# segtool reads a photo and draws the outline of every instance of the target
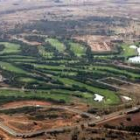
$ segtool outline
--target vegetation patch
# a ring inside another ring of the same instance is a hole
[[[18,53],[22,50],[20,50],[20,45],[18,44],[6,42],[0,42],[1,45],[4,45],[5,48],[0,52],[0,54],[5,54],[14,53]]]
[[[64,47],[66,46],[57,39],[55,38],[48,38],[47,37],[46,42],[49,42],[51,45],[52,46],[58,50],[60,52],[64,52],[66,48]]]
[[[70,42],[69,41],[70,49],[75,55],[76,56],[80,57],[84,55],[85,55],[86,51],[86,48],[82,45],[78,43]]]

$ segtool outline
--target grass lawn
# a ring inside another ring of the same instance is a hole
[[[70,42],[69,41],[70,49],[76,56],[80,57],[84,55],[85,55],[86,51],[86,48],[82,45],[78,43]]]
[[[47,52],[43,46],[38,46],[39,53],[42,57],[47,58],[52,58],[53,56],[53,52]]]
[[[66,95],[54,93],[49,94],[51,93],[48,91],[43,91],[39,90],[41,91],[37,90],[36,92],[32,91],[25,92],[23,91],[5,90],[0,90],[0,96],[4,96],[8,98],[12,97],[16,97],[23,98],[27,100],[34,99],[44,99],[42,100],[52,99],[57,101],[64,100],[66,103],[70,101],[72,99],[69,97],[70,96],[66,94]]]
[[[136,56],[138,54],[136,49],[130,48],[129,45],[125,44],[122,44],[123,52],[123,54],[122,55],[126,57],[126,58],[132,56]]]
[[[56,78],[60,81],[64,83],[66,85],[70,85],[70,86],[74,85],[78,86],[82,88],[83,87],[92,92],[97,93],[105,97],[105,102],[103,103],[108,104],[117,104],[121,101],[120,100],[118,96],[115,92],[103,89],[101,89],[87,85],[77,81],[70,79],[66,78],[54,77]]]
[[[32,64],[35,68],[46,69],[60,70],[61,70],[66,67],[63,66],[57,66],[45,65],[41,64],[43,65],[39,64]]]
[[[33,78],[24,77],[20,77],[19,79],[18,77],[18,81],[28,83],[36,82],[37,80]]]
[[[46,70],[42,72],[48,73],[57,74],[57,75],[66,76],[76,76],[77,74],[77,72],[63,71],[64,70],[61,71],[57,70],[59,71],[55,70]]]
[[[23,74],[27,74],[29,73],[25,71],[9,63],[0,61],[0,69],[1,67],[4,71],[5,70],[16,73]]]
[[[14,54],[16,55],[9,54],[8,55],[0,56],[0,58],[3,58],[8,59],[6,58],[10,59],[8,58],[17,59],[35,59],[35,57],[29,56],[18,55]]]
[[[1,71],[5,74],[4,71],[13,72],[14,77],[17,83],[23,85],[21,84],[27,83],[27,88],[31,88],[29,86],[34,84],[35,81],[43,89],[30,90],[27,92],[20,91],[0,90],[0,96],[7,96],[7,98],[14,96],[16,97],[20,97],[28,99],[37,98],[46,99],[63,100],[67,102],[72,101],[84,101],[87,103],[96,104],[105,106],[117,104],[121,103],[120,97],[118,92],[112,91],[108,89],[98,88],[97,85],[90,85],[91,82],[99,78],[110,76],[114,77],[116,76],[125,76],[132,80],[133,79],[140,78],[140,76],[137,71],[133,71],[125,69],[125,70],[115,67],[108,65],[101,64],[95,64],[94,61],[90,63],[88,60],[86,53],[86,47],[82,44],[74,42],[71,40],[66,40],[65,44],[58,39],[52,38],[46,38],[45,42],[49,42],[50,48],[47,49],[47,45],[38,46],[37,51],[34,52],[38,54],[32,57],[32,51],[31,56],[23,51],[20,50],[20,45],[12,43],[4,42],[0,42],[0,44],[6,45],[5,47],[0,53],[1,54],[0,59],[1,59],[0,64]],[[131,49],[128,45],[123,44],[122,46],[123,50],[122,54],[119,54],[118,57],[122,57],[123,56],[127,58],[131,56],[137,55],[137,51],[135,49]],[[97,60],[103,60],[106,64],[111,62],[106,60],[112,60],[113,55],[108,56],[96,56]],[[87,79],[87,74],[92,76],[88,78],[94,78],[89,81],[89,85],[77,80],[72,80],[78,77],[82,76],[82,81]],[[94,101],[95,93],[104,96],[104,101],[100,103]],[[72,58],[71,56],[67,55],[61,55],[66,53],[77,56]],[[21,66],[26,66],[26,71],[25,69]],[[56,56],[60,53],[60,57]],[[83,59],[82,56],[86,56]],[[23,65],[27,63],[29,65]],[[50,80],[46,78],[51,78]]]
[[[72,91],[61,89],[56,89],[58,90],[54,89],[53,91],[53,89],[49,92],[52,93],[50,92],[54,93],[68,95],[74,97],[80,97],[79,100],[81,97],[81,102],[86,101],[86,102],[90,102],[91,104],[96,103],[94,101],[94,97],[93,93],[86,92],[76,91]]]
[[[20,50],[20,45],[18,44],[5,42],[0,42],[0,44],[4,45],[5,46],[4,50],[0,52],[0,54],[4,54],[13,53],[18,53],[22,50]]]
[[[98,70],[96,71],[101,70],[99,71],[109,70],[111,74],[111,70],[113,74],[113,72],[115,72],[121,75],[127,74],[129,76],[135,78],[139,77],[140,79],[140,75],[138,74],[137,74],[130,72],[126,71],[128,70],[123,70],[111,67],[105,66],[92,66],[88,69],[92,68],[93,70]],[[94,68],[95,69],[93,69],[93,68]]]
[[[49,42],[50,43],[52,47],[56,48],[59,52],[64,52],[65,50],[66,49],[64,44],[57,39],[53,38],[48,38],[47,37],[46,42]]]

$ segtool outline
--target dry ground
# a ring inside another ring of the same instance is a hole
[[[107,78],[106,78],[102,80],[101,81],[110,85],[111,86],[113,86],[120,90],[121,93],[126,93],[126,94],[131,96],[132,93],[133,95],[134,96],[139,97],[140,85],[140,84],[137,84],[129,82],[115,78],[109,78],[111,77]]]
[[[61,3],[57,3],[56,4],[54,0],[9,0],[4,1],[0,3],[0,7],[1,7],[0,12],[0,16],[1,20],[0,23],[1,27],[5,27],[6,28],[14,26],[23,23],[31,22],[37,20],[44,19],[51,20],[55,20],[82,19],[92,16],[102,16],[102,17],[107,16],[114,17],[112,16],[124,17],[128,18],[139,19],[140,8],[139,7],[140,4],[139,0],[134,0],[136,1],[129,0],[120,2],[109,0],[103,1],[105,0],[81,0],[77,1],[73,0],[61,0],[62,2]],[[114,29],[118,32],[128,31],[128,29],[118,28],[120,29],[116,28]],[[135,27],[138,28],[139,26]],[[136,31],[138,31],[137,28]]]
[[[107,122],[106,122],[101,125],[108,124],[112,126],[120,126],[122,124],[125,126],[140,126],[140,112],[138,113],[130,114],[126,115],[123,117],[117,118]],[[130,118],[132,120],[127,120],[127,118]]]
[[[0,138],[4,138],[1,140],[22,140],[24,139],[18,138],[16,138],[9,135],[0,129]]]
[[[18,101],[7,103],[1,106],[2,109],[6,109],[13,108],[21,107],[26,105],[27,106],[33,106],[40,105],[49,106],[53,104],[49,102],[38,101],[34,101],[30,100],[32,101],[29,100],[27,101]]]
[[[97,52],[106,52],[107,50],[107,52],[112,50],[113,48],[113,46],[110,41],[112,39],[110,37],[102,36],[87,35],[83,36],[78,36],[73,38],[79,41],[82,41],[86,43],[90,46],[92,51]]]
[[[60,127],[65,126],[70,126],[76,124],[76,120],[77,121],[83,120],[81,118],[81,116],[74,114],[70,112],[65,111],[63,112],[57,112],[57,113],[59,117],[54,119],[38,120],[32,120],[28,118],[31,117],[31,116],[23,114],[24,113],[19,114],[9,115],[1,114],[0,119],[3,120],[6,125],[15,130],[18,132],[24,133],[25,132],[31,132],[41,130],[47,129]],[[66,117],[64,119],[63,115],[64,116]],[[62,114],[63,116],[61,116]],[[40,113],[41,115],[41,112]]]
[[[77,114],[66,110],[61,110],[57,109],[53,111],[51,111],[46,108],[42,109],[37,109],[32,111],[32,110],[27,113],[21,113],[7,114],[1,113],[0,118],[0,120],[4,122],[6,125],[15,130],[19,132],[24,132],[35,131],[45,129],[55,128],[63,126],[70,126],[78,123],[82,121],[85,121],[85,119],[81,117],[82,116]],[[8,103],[2,106],[2,109],[13,109],[18,107],[19,108],[25,106],[46,106],[51,107],[52,104],[48,102],[36,101],[19,101],[15,102]],[[73,108],[79,109],[82,108],[82,110],[86,109],[85,105],[79,105],[81,104],[74,106]],[[49,114],[54,115],[56,114],[59,115],[54,118],[49,119],[48,116]],[[47,115],[46,117],[40,120],[40,119],[35,116],[39,116],[37,115],[45,116],[43,115]]]
[[[65,114],[65,119],[62,117],[60,117],[56,119],[40,121],[30,120],[27,115],[21,113],[12,115],[8,115],[2,114],[0,116],[0,120],[5,122],[6,124],[7,125],[13,129],[18,131],[21,132],[25,132],[29,131],[38,130],[44,128],[48,129],[57,127],[62,126],[71,125],[77,123],[77,120],[83,120],[80,116],[74,113],[66,111],[64,111],[61,113],[58,112],[57,114],[61,115],[60,116]],[[53,105],[53,104],[49,102],[39,101],[35,100],[37,101],[27,100],[29,101],[18,101],[7,103],[0,107],[3,109],[8,109],[13,108],[13,109],[18,107],[22,107],[26,105],[29,106],[49,106]],[[0,136],[4,138],[4,140],[24,140],[21,138],[17,138],[10,136],[7,133],[3,132],[0,128]],[[85,105],[87,104],[75,104],[77,105],[72,105],[73,108],[85,111],[89,108]],[[45,136],[44,134],[44,136],[32,138],[29,138],[29,140],[46,140],[47,137],[48,139],[48,136]],[[64,137],[66,136],[65,134]],[[40,114],[39,112],[38,114]],[[37,126],[36,124],[37,122]]]

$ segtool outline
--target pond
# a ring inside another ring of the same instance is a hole
[[[135,47],[133,46],[134,49],[137,49],[138,55],[139,56],[131,57],[127,60],[132,63],[140,63],[140,48],[136,46]],[[131,48],[133,47],[131,46],[130,46]]]

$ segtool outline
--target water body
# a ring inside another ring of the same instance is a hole
[[[138,47],[133,45],[129,47],[132,48],[137,49],[138,55],[139,56],[132,57],[128,59],[129,62],[134,63],[140,63],[140,47]]]
[[[103,101],[104,97],[98,94],[95,94],[95,96],[94,100],[99,102]]]

